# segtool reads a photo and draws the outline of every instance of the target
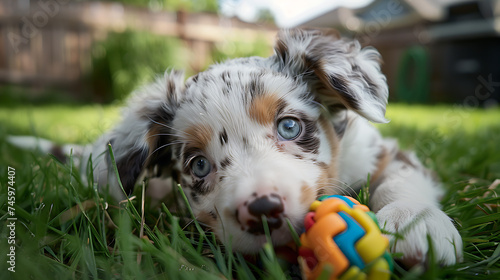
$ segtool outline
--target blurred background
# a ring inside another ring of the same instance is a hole
[[[362,44],[376,47],[384,57],[383,71],[388,77],[392,100],[410,103],[459,103],[477,107],[496,107],[500,99],[500,0],[312,0],[308,1],[266,0],[64,0],[1,0],[0,8],[0,102],[94,102],[107,103],[124,98],[134,89],[168,68],[186,69],[188,75],[201,71],[209,64],[232,57],[256,55],[266,56],[271,54],[274,37],[279,27],[318,27],[337,28],[344,36],[358,39]]]

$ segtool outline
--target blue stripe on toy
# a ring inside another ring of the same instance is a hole
[[[359,255],[355,248],[355,243],[365,235],[365,231],[359,224],[359,223],[346,213],[342,211],[338,213],[344,220],[347,224],[347,229],[338,235],[333,237],[334,241],[348,259],[351,265],[357,266],[362,270],[365,266],[365,265],[362,259]]]

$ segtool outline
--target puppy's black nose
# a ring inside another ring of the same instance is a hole
[[[255,196],[238,207],[237,214],[238,221],[242,225],[242,229],[250,233],[257,235],[265,233],[262,218],[265,217],[270,231],[280,228],[283,223],[284,206],[281,197],[274,193],[259,196]]]

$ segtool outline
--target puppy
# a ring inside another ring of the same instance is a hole
[[[208,226],[222,242],[243,253],[255,253],[265,241],[262,217],[266,217],[275,247],[292,241],[286,219],[299,231],[310,204],[320,195],[355,192],[370,178],[370,206],[385,230],[403,235],[404,239],[392,240],[391,251],[403,254],[403,262],[410,265],[424,262],[429,248],[426,236],[430,236],[436,259],[446,266],[462,259],[462,240],[452,222],[440,208],[439,198],[443,190],[414,155],[399,150],[396,141],[382,138],[380,134],[369,122],[386,123],[385,113],[388,95],[386,80],[380,69],[380,54],[373,48],[361,49],[358,42],[343,39],[335,32],[312,30],[284,30],[278,34],[274,55],[267,58],[255,57],[234,59],[212,66],[184,82],[183,72],[172,71],[132,95],[118,125],[92,145],[79,150],[84,163],[92,154],[95,178],[101,187],[108,185],[115,199],[124,199],[107,152],[109,142],[112,146],[121,181],[126,191],[130,192],[141,176],[149,176],[157,184],[167,177],[180,183],[198,220]]]

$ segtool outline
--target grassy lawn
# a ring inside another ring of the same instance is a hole
[[[5,134],[7,133],[17,135],[34,135],[52,140],[59,143],[77,143],[82,144],[91,142],[108,129],[119,119],[120,106],[84,105],[80,106],[58,105],[44,105],[42,106],[36,106],[16,107],[10,108],[0,107],[0,122],[2,126],[0,129],[0,133]]]
[[[62,164],[52,157],[19,150],[5,143],[4,136],[10,134],[30,134],[61,142],[89,143],[119,118],[118,106],[48,106],[24,107],[0,108],[0,279],[201,279],[234,279],[292,279],[299,275],[297,268],[284,265],[271,248],[267,246],[260,254],[261,262],[246,261],[241,254],[230,254],[230,249],[219,246],[211,234],[202,230],[196,222],[191,222],[189,214],[172,213],[165,205],[150,207],[147,199],[143,212],[141,187],[135,189],[136,198],[118,205],[97,192],[92,180],[85,185],[70,164]],[[450,106],[411,106],[396,104],[389,106],[387,114],[392,123],[378,126],[385,136],[399,138],[402,148],[415,150],[426,165],[436,171],[449,191],[443,199],[443,209],[455,221],[464,241],[465,262],[444,269],[431,261],[427,271],[405,271],[397,266],[392,279],[500,279],[500,187],[493,182],[500,177],[500,110],[471,110]],[[15,168],[15,213],[16,220],[15,274],[8,271],[9,240],[7,187],[9,186],[8,167]]]

